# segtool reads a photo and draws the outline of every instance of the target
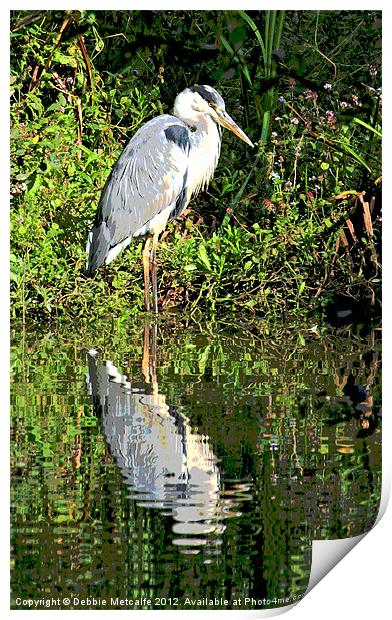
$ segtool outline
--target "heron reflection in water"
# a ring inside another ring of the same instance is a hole
[[[145,328],[142,367],[145,383],[142,388],[133,386],[126,376],[121,374],[111,361],[100,361],[96,351],[91,350],[88,355],[89,376],[88,381],[96,409],[101,417],[104,434],[112,455],[121,470],[125,482],[132,491],[130,497],[143,506],[161,509],[174,519],[173,532],[180,537],[173,539],[174,544],[181,545],[184,551],[194,552],[211,537],[216,539],[225,529],[224,519],[242,514],[238,510],[238,502],[248,498],[249,484],[237,483],[229,489],[223,490],[217,460],[207,436],[200,434],[193,428],[188,418],[181,409],[167,403],[165,395],[159,392],[156,363],[156,322],[151,333],[149,324]],[[152,337],[152,346],[150,351],[150,334]]]

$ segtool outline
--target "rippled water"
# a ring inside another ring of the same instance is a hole
[[[200,326],[172,318],[161,318],[158,324],[107,324],[96,327],[66,326],[54,329],[15,330],[12,360],[12,608],[22,608],[30,598],[38,608],[78,608],[103,609],[139,608],[234,609],[239,599],[243,608],[278,606],[286,596],[292,602],[306,590],[311,566],[311,540],[355,536],[370,529],[377,515],[381,484],[380,349],[377,330],[361,335],[350,329],[331,331],[276,329],[268,334],[262,325],[210,323]]]

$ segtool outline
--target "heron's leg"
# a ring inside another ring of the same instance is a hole
[[[150,256],[151,266],[152,285],[153,305],[153,312],[158,313],[157,285],[157,268],[156,251],[158,243],[158,234],[154,234],[152,241],[152,247]]]
[[[150,271],[150,253],[151,237],[147,237],[143,251],[142,258],[143,262],[144,278],[144,285],[145,307],[146,311],[150,311],[150,297],[149,293]]]

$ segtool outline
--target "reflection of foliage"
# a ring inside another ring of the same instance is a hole
[[[88,280],[84,274],[86,234],[95,213],[98,197],[111,168],[129,137],[150,117],[170,110],[176,93],[193,83],[213,83],[223,93],[229,110],[256,143],[261,138],[259,157],[225,132],[221,161],[209,194],[200,196],[184,219],[173,224],[159,254],[166,268],[160,270],[161,304],[167,307],[244,309],[276,315],[307,312],[311,297],[324,301],[337,292],[376,302],[379,289],[378,243],[380,226],[378,198],[367,214],[357,192],[368,191],[366,203],[378,193],[377,177],[380,173],[381,86],[380,69],[380,12],[350,11],[292,11],[276,11],[46,11],[36,12],[16,11],[12,13],[11,93],[11,148],[12,238],[11,273],[14,316],[51,317],[60,315],[79,316],[100,315],[138,312],[142,308],[140,255],[142,243],[135,243],[105,273]],[[358,203],[351,248],[340,240],[356,196]]]
[[[128,492],[108,452],[87,392],[85,351],[94,345],[105,359],[112,359],[136,385],[142,381],[141,362],[143,351],[142,326],[135,324],[107,324],[75,330],[73,335],[68,328],[33,333],[15,330],[13,356],[12,470],[15,484],[13,494],[13,590],[22,596],[41,596],[49,582],[65,595],[71,590],[82,595],[135,597],[159,595],[230,596],[268,596],[301,594],[306,587],[310,568],[311,539],[354,536],[370,528],[377,514],[380,489],[380,432],[376,424],[368,435],[359,435],[366,410],[355,409],[354,388],[373,402],[372,418],[376,417],[380,397],[379,346],[372,335],[364,339],[349,331],[334,336],[327,333],[319,337],[304,331],[305,345],[299,342],[297,332],[276,330],[263,337],[260,325],[205,324],[205,330],[174,317],[159,323],[157,364],[159,390],[169,405],[182,410],[198,433],[207,435],[219,462],[222,481],[245,480],[251,483],[248,500],[239,507],[243,515],[227,521],[222,544],[212,555],[193,556],[192,562],[173,545],[170,519],[127,498]],[[351,397],[345,395],[349,385]]]

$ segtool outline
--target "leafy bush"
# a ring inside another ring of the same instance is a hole
[[[306,12],[178,11],[13,11],[11,18],[11,226],[12,240],[11,273],[13,318],[89,317],[140,312],[143,306],[141,256],[142,242],[136,241],[110,266],[89,279],[84,272],[86,240],[102,188],[114,162],[135,130],[153,116],[170,110],[176,94],[189,83],[213,83],[223,94],[228,110],[256,143],[260,139],[257,154],[225,132],[221,159],[209,191],[192,202],[186,215],[172,224],[159,247],[159,288],[162,306],[182,306],[191,311],[244,309],[275,315],[309,312],[316,302],[325,303],[334,295],[341,294],[376,302],[379,295],[379,215],[377,197],[380,172],[381,101],[380,88],[380,13],[375,11]],[[268,42],[268,55],[262,52]]]

